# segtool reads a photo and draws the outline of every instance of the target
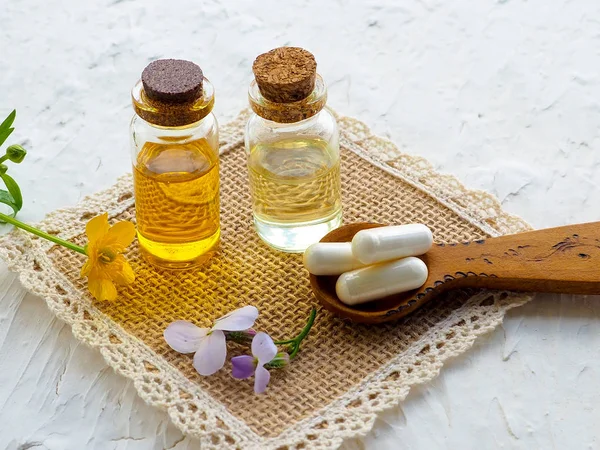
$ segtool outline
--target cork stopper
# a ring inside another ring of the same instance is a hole
[[[184,60],[168,59],[163,59],[152,62],[144,69],[141,79],[146,96],[151,100],[166,103],[186,103],[195,101],[202,96],[203,82],[203,74],[201,68],[192,62]]]
[[[304,49],[296,47],[280,47],[258,56],[252,65],[255,79],[261,94],[269,101],[277,103],[290,103],[302,100],[310,95],[315,86],[317,64],[313,55]]]
[[[201,120],[211,113],[214,103],[214,90],[212,84],[205,78],[199,66],[189,61],[170,59],[164,59],[152,62],[144,69],[141,79],[136,83],[131,92],[133,106],[136,114],[146,121],[152,124],[167,127],[178,127],[190,125]]]

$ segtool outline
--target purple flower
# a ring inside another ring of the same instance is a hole
[[[164,339],[172,349],[180,353],[194,353],[193,365],[200,375],[212,375],[224,366],[227,351],[225,331],[243,331],[251,328],[258,316],[258,309],[253,306],[245,306],[230,313],[216,320],[212,328],[201,328],[187,321],[176,321],[170,324],[164,331]]]
[[[251,346],[252,356],[248,355],[238,356],[232,358],[232,374],[234,378],[241,379],[245,379],[255,375],[255,380],[254,387],[255,393],[260,394],[265,391],[270,379],[270,373],[264,366],[278,358],[277,366],[281,367],[289,361],[289,357],[286,353],[282,353],[281,356],[277,353],[277,348],[270,336],[263,332],[258,332],[254,338]]]

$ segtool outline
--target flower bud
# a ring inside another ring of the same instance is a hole
[[[0,174],[5,174],[7,172],[8,168],[5,164],[0,164]]]
[[[243,331],[225,331],[226,339],[241,344],[251,344],[253,339],[256,334],[256,331],[252,329],[250,329]]]
[[[267,368],[271,368],[275,369],[278,368],[282,368],[288,365],[290,360],[289,354],[286,352],[280,352],[276,354],[276,355],[270,362],[265,365]]]
[[[27,152],[22,146],[18,145],[12,145],[8,147],[6,151],[6,155],[7,155],[9,160],[17,164],[22,162],[25,157],[27,153]]]

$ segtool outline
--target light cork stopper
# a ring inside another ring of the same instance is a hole
[[[304,49],[296,47],[280,47],[258,56],[253,64],[253,72],[261,94],[269,101],[277,103],[288,103],[300,101],[309,96],[313,90],[315,85],[317,64],[313,55]]]

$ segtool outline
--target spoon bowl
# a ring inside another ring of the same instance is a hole
[[[500,290],[578,294],[600,294],[600,222],[593,222],[503,236],[460,243],[436,243],[426,254],[419,256],[428,266],[429,276],[421,288],[359,305],[349,306],[341,302],[337,296],[335,286],[338,276],[317,276],[310,273],[310,281],[314,294],[324,308],[337,315],[358,323],[380,323],[399,319],[419,308],[442,293],[456,288],[484,288]],[[350,242],[359,230],[384,226],[376,223],[356,223],[343,226],[328,233],[320,242]]]

